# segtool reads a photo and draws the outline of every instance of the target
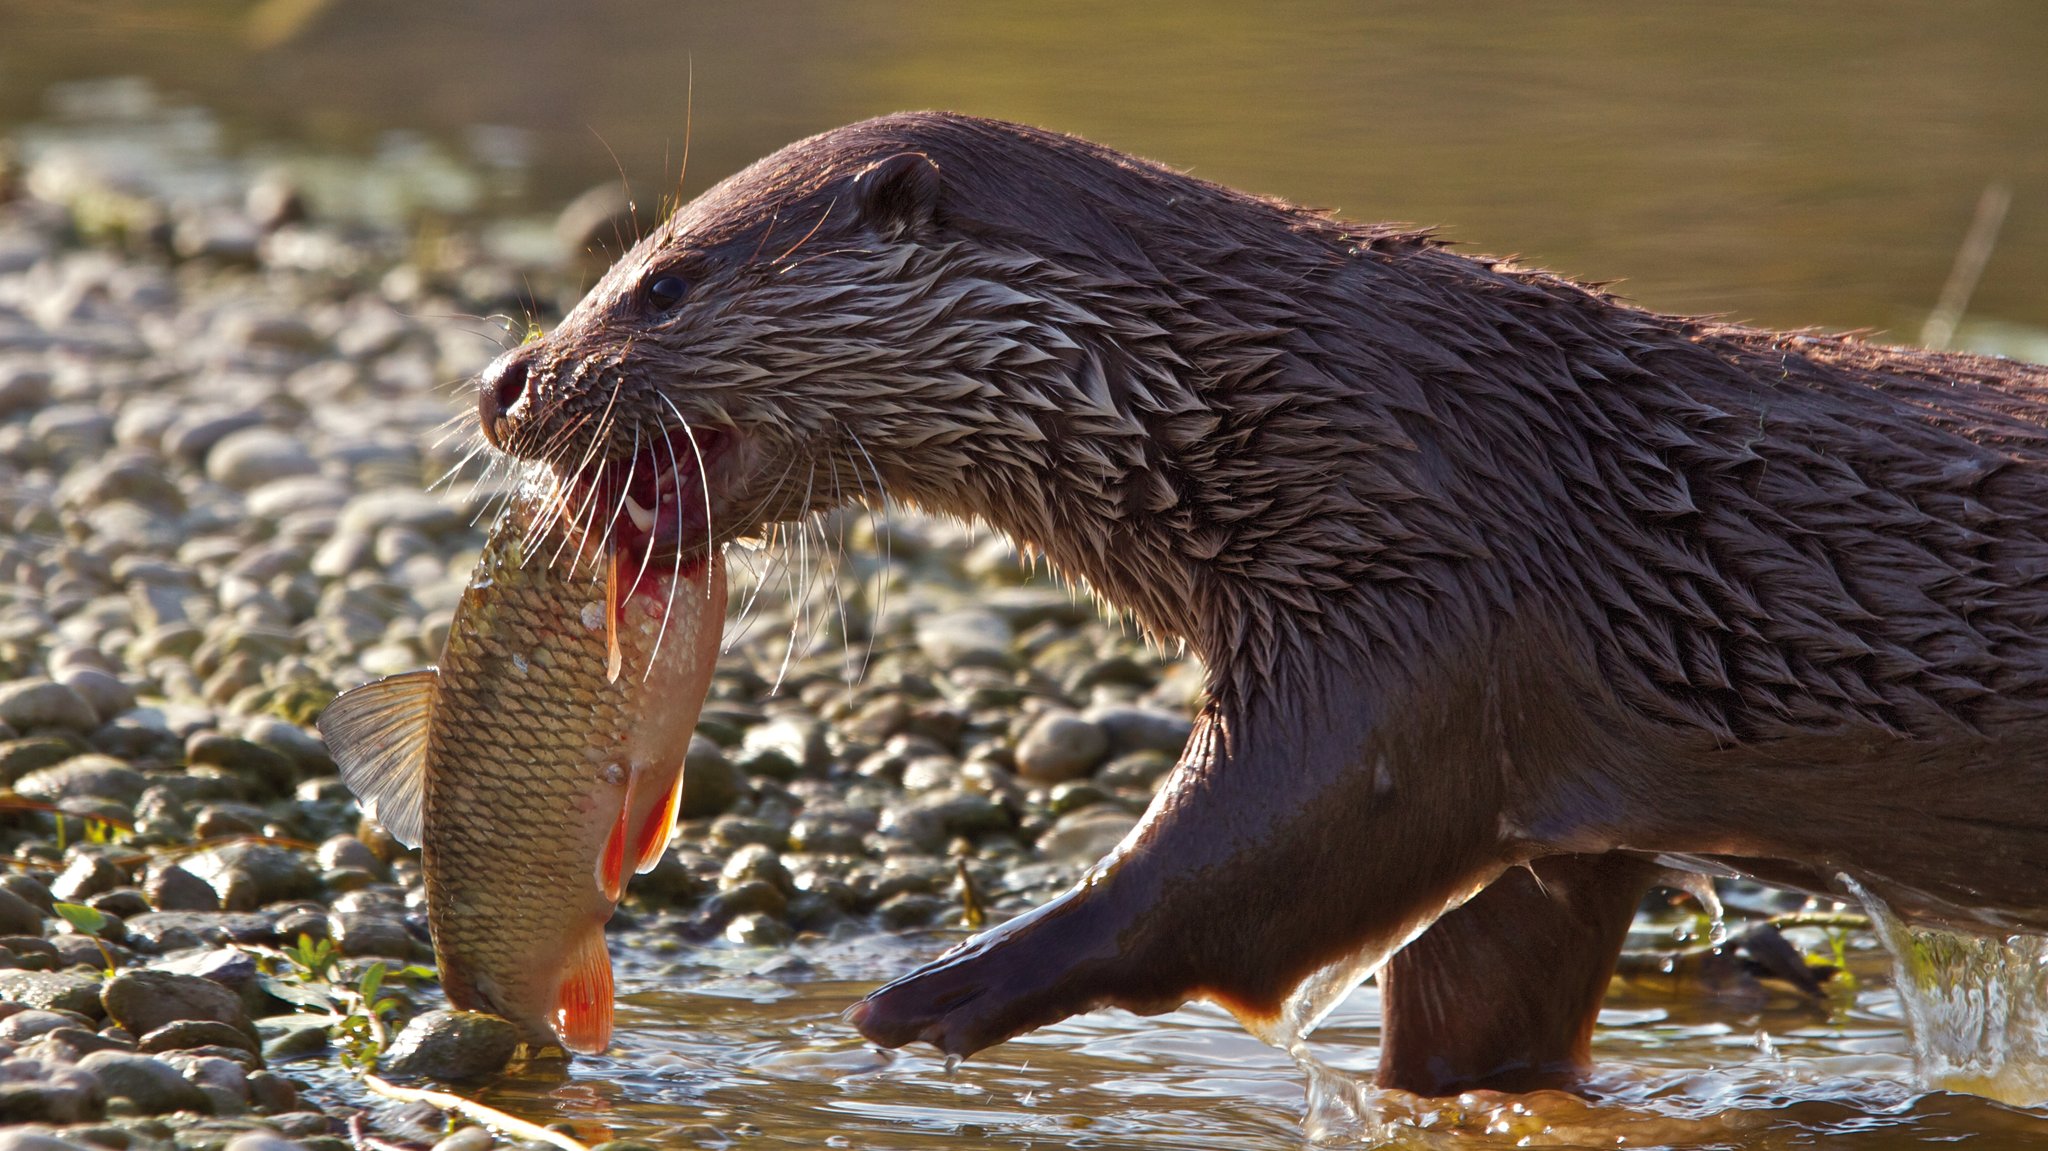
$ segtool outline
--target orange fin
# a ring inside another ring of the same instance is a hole
[[[643,874],[653,869],[664,852],[673,829],[680,801],[681,775],[680,770],[669,785],[666,791],[644,817],[634,846],[635,874]]]
[[[609,1044],[613,1014],[613,976],[602,924],[593,922],[587,926],[569,954],[555,1000],[554,1027],[558,1040],[566,1050],[586,1054],[600,1054]]]
[[[615,544],[607,548],[606,604],[605,609],[607,640],[607,681],[617,683],[622,670],[623,657],[618,635],[619,617],[621,609],[620,594],[620,554]]]
[[[615,904],[623,891],[623,871],[626,848],[627,827],[631,806],[626,797],[622,797],[619,814],[610,832],[602,855],[598,864],[598,881],[600,889],[606,898]]]

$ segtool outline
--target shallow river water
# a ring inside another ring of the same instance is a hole
[[[566,1121],[585,1140],[634,1136],[660,1146],[933,1149],[985,1144],[1006,1148],[1173,1148],[1248,1151],[1304,1147],[1313,1131],[1327,1145],[1409,1148],[1605,1147],[1762,1149],[1820,1147],[1873,1151],[1956,1143],[1995,1148],[2048,1146],[2048,1113],[1920,1085],[1885,955],[1867,931],[1847,938],[1854,989],[1820,1005],[1780,987],[1743,978],[1716,988],[1649,975],[1617,981],[1594,1043],[1600,1066],[1592,1100],[1552,1092],[1421,1100],[1368,1087],[1378,1040],[1378,997],[1371,984],[1351,995],[1313,1036],[1317,1106],[1311,1114],[1308,1074],[1286,1054],[1257,1042],[1224,1012],[1201,1004],[1149,1019],[1111,1011],[1074,1018],[952,1066],[928,1048],[884,1053],[862,1043],[838,1014],[875,984],[944,947],[949,935],[864,938],[774,950],[676,948],[671,940],[627,935],[620,959],[619,1033],[608,1056],[533,1066],[474,1092],[479,1099],[536,1122]],[[1378,1113],[1360,1123],[1359,1104]]]

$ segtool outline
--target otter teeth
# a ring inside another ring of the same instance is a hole
[[[655,523],[655,512],[640,505],[629,494],[623,497],[623,505],[629,517],[640,531],[651,531]]]

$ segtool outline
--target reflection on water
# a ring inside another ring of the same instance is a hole
[[[585,1139],[634,1136],[661,1145],[955,1149],[970,1140],[1002,1147],[1300,1149],[1305,1127],[1334,1142],[1405,1148],[1646,1147],[1758,1149],[1809,1146],[1881,1151],[1980,1138],[1985,1146],[2018,1147],[2042,1139],[2044,1115],[1980,1098],[1920,1088],[1884,953],[1867,934],[1849,941],[1855,989],[1826,1006],[1752,987],[1717,993],[1653,982],[1616,984],[1596,1039],[1597,1097],[1590,1101],[1554,1092],[1422,1100],[1369,1088],[1380,1022],[1373,988],[1353,993],[1316,1033],[1316,1117],[1308,1122],[1304,1072],[1284,1053],[1257,1042],[1222,1011],[1198,1005],[1148,1020],[1114,1012],[1079,1017],[997,1048],[953,1068],[928,1048],[883,1053],[863,1045],[837,1014],[862,994],[946,941],[872,938],[773,951],[675,949],[673,939],[628,936],[622,953],[618,1043],[611,1055],[528,1072],[495,1084],[480,1097],[532,1120],[570,1122]]]

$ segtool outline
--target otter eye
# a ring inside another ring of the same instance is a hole
[[[657,309],[666,310],[678,305],[688,292],[688,283],[681,278],[673,275],[665,275],[655,279],[647,285],[645,291],[648,302]]]

